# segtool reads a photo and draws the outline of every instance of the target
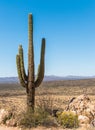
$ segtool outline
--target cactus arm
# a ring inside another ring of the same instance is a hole
[[[27,76],[25,70],[24,64],[23,51],[22,45],[19,46],[19,51],[20,61],[21,71],[23,80],[27,82]]]
[[[28,54],[28,81],[34,83],[35,76],[34,71],[34,56],[33,43],[33,17],[31,13],[29,16],[29,21],[27,22],[29,22],[28,26],[29,24],[28,28],[29,32],[28,33],[29,41]]]
[[[38,72],[36,81],[35,82],[35,87],[38,87],[41,83],[44,77],[44,64],[45,50],[45,39],[43,37],[42,42],[41,53],[40,64],[38,68]]]
[[[27,85],[24,81],[22,77],[21,69],[20,60],[20,56],[18,54],[16,57],[17,68],[19,80],[22,86],[24,87],[28,86]]]

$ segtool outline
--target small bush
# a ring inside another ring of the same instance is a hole
[[[79,123],[78,120],[78,116],[76,115],[72,112],[69,112],[65,111],[61,113],[59,113],[57,114],[58,118],[58,122],[65,128],[77,128]]]
[[[37,106],[47,112],[51,114],[52,114],[53,107],[54,101],[53,97],[49,96],[49,97],[46,95],[47,96],[39,97],[37,101]]]
[[[33,112],[32,110],[27,111],[21,114],[20,114],[18,118],[21,117],[20,121],[19,119],[18,121],[18,125],[20,126],[29,128],[34,127],[41,125],[44,125],[48,123],[45,123],[49,120],[49,116],[51,116],[45,111],[40,109],[36,109],[34,113]]]
[[[11,114],[13,113],[7,113],[9,114],[5,116],[2,121],[3,124],[6,124],[6,121],[11,119],[13,115]]]

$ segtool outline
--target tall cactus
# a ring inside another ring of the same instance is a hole
[[[35,101],[35,88],[39,87],[39,86],[41,83],[44,77],[44,65],[45,49],[45,38],[42,39],[41,54],[40,61],[40,65],[39,63],[37,77],[35,80],[34,63],[34,55],[33,40],[33,18],[32,14],[29,14],[28,20],[29,18],[28,25],[28,35],[29,39],[28,54],[28,74],[26,74],[24,66],[23,50],[22,45],[19,46],[19,52],[16,57],[16,61],[17,65],[18,76],[20,81],[21,86],[25,87],[26,88],[27,98],[27,105],[28,107],[33,109],[34,111]]]

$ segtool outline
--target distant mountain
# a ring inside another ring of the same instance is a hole
[[[19,81],[17,77],[4,77],[0,78],[0,83],[18,83]]]
[[[95,76],[77,76],[69,75],[67,76],[62,77],[60,76],[45,76],[44,81],[50,81],[63,80],[75,80],[84,79],[88,79],[95,78]]]
[[[73,76],[71,75],[62,77],[60,76],[56,76],[52,75],[50,76],[46,76],[44,77],[44,81],[52,81],[65,80],[75,80],[84,79],[88,79],[95,78],[95,76]],[[17,77],[2,77],[4,78],[0,78],[0,83],[19,83],[19,81]]]

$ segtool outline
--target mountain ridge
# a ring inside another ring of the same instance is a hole
[[[44,79],[44,81],[52,81],[65,80],[74,80],[87,79],[95,78],[95,76],[78,76],[70,75],[66,76],[62,76],[48,75],[50,76],[45,76]],[[19,83],[18,77],[0,77],[0,83]]]

